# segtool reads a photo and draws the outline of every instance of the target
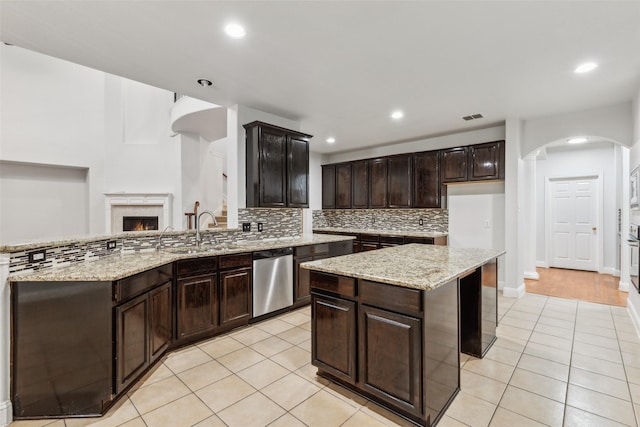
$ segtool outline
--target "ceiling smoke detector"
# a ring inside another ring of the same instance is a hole
[[[474,114],[466,116],[462,116],[463,120],[468,121],[476,119],[480,119],[483,118],[483,115],[478,113],[479,114]]]

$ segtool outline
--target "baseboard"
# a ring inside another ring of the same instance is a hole
[[[545,261],[536,261],[536,267],[543,268],[549,268],[549,266],[547,262]]]
[[[539,280],[539,274],[536,272],[529,272],[525,271],[524,274],[524,278],[526,279]]]
[[[632,302],[628,297],[627,302],[627,310],[636,329],[636,333],[640,336],[640,317],[639,313],[640,311],[640,307],[635,307]]]
[[[503,296],[507,297],[516,298],[520,298],[525,295],[525,285],[523,282],[518,288],[506,287],[503,288]]]
[[[611,275],[616,276],[616,271],[614,268],[610,267],[606,267],[599,271],[600,274],[607,274]],[[617,275],[618,277],[619,275],[619,271]]]
[[[4,402],[0,402],[0,427],[4,427],[9,425],[12,421],[12,407],[11,402],[12,401],[8,400]]]
[[[498,289],[500,290],[504,289],[505,283],[504,281],[499,280],[498,283]]]
[[[619,286],[618,290],[621,291],[625,292],[629,292],[629,283],[625,282],[621,281],[619,281]]]

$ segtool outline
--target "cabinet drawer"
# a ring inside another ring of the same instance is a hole
[[[252,256],[250,252],[245,254],[238,254],[224,255],[219,257],[219,269],[225,269],[243,267],[252,267]]]
[[[364,243],[376,243],[376,245],[379,241],[380,236],[376,234],[360,234],[357,239]]]
[[[347,277],[334,275],[315,271],[311,271],[310,276],[310,285],[313,290],[325,291],[347,297],[355,298],[356,294],[356,286],[355,279]]]
[[[388,236],[380,235],[379,240],[381,244],[385,244],[400,245],[404,244],[404,237],[402,236]]]
[[[161,267],[134,275],[117,281],[115,285],[114,298],[117,303],[123,302],[136,295],[138,295],[161,284],[172,280],[172,264],[168,264]]]
[[[422,312],[421,295],[421,291],[416,289],[406,288],[387,284],[383,284],[366,280],[359,280],[359,296],[362,303],[377,307],[384,308],[397,312],[418,315]]]
[[[405,243],[409,244],[409,243],[430,244],[434,244],[434,238],[420,237],[406,237],[405,242]]]
[[[314,245],[300,246],[295,248],[295,257],[305,257],[319,255],[329,255],[329,243],[319,244]]]
[[[209,273],[215,273],[217,269],[217,257],[205,257],[203,258],[199,258],[183,260],[177,261],[177,274],[180,278],[180,276],[188,276]]]

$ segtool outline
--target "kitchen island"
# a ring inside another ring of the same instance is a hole
[[[443,246],[409,244],[302,264],[302,268],[309,268],[312,293],[312,362],[320,375],[373,400],[416,424],[428,426],[436,424],[460,389],[459,351],[482,357],[494,341],[497,322],[497,259],[505,251],[455,248]]]

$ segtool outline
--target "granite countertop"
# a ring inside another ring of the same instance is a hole
[[[8,281],[114,281],[182,259],[242,253],[288,247],[293,247],[342,241],[354,239],[350,236],[324,235],[304,235],[298,238],[240,242],[228,245],[223,249],[215,250],[214,246],[203,245],[200,251],[193,253],[181,253],[171,252],[180,248],[166,248],[158,251],[121,254],[116,254],[93,261],[87,261],[35,271],[27,271],[9,275]]]
[[[400,236],[419,237],[434,238],[448,236],[448,233],[444,232],[424,231],[412,231],[390,230],[364,229],[348,228],[325,227],[323,228],[313,228],[313,231],[324,232],[345,233],[362,234],[371,234],[389,236]]]
[[[380,282],[405,287],[429,291],[435,289],[505,253],[505,250],[459,248],[453,248],[446,246],[415,244],[398,246],[309,262],[300,264],[306,269]]]

